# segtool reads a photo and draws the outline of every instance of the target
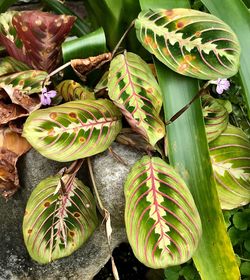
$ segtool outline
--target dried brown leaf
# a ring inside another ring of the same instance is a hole
[[[107,62],[111,60],[112,56],[112,54],[110,53],[105,53],[97,56],[91,57],[90,57],[83,59],[75,59],[71,60],[71,66],[77,75],[84,81],[86,80],[86,74],[91,71],[99,68]]]
[[[28,113],[25,109],[20,106],[16,104],[5,104],[4,102],[0,101],[0,125],[5,124],[6,124],[12,120],[15,120],[21,117],[27,116],[28,114]]]
[[[0,131],[0,194],[7,199],[15,193],[19,187],[19,182],[18,175],[16,167],[16,163],[19,157],[26,152],[31,148],[30,144],[26,140],[26,139],[22,137],[18,134],[12,131],[8,128],[1,128]]]

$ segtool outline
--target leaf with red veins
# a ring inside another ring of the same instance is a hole
[[[62,43],[70,31],[73,25],[76,18],[74,16],[62,15],[56,15],[49,13],[36,10],[37,11],[28,11],[20,12],[14,15],[12,21],[14,27],[16,28],[18,36],[21,40],[25,47],[26,52],[30,60],[29,65],[36,69],[45,70],[49,72],[56,68],[60,59],[60,48]]]
[[[22,137],[18,134],[12,131],[8,128],[1,128],[0,131],[0,194],[6,199],[13,195],[17,191],[19,187],[19,182],[18,175],[16,167],[16,163],[19,157],[23,154],[27,152],[31,147],[24,137]]]

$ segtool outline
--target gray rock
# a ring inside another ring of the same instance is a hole
[[[33,188],[43,179],[58,172],[66,164],[51,161],[43,157],[35,151],[31,150],[21,159],[18,165],[19,176],[22,188],[7,202],[0,198],[0,268],[0,280],[53,280],[88,280],[93,278],[106,263],[109,258],[109,252],[106,239],[104,225],[99,227],[85,245],[70,256],[47,265],[39,265],[30,258],[27,252],[23,241],[22,232],[22,223],[23,215],[28,198]],[[113,232],[112,235],[112,250],[122,242],[126,241],[126,236],[123,221],[123,210],[124,206],[123,189],[122,184],[130,168],[119,163],[106,152],[94,158],[93,163],[98,188],[105,206],[111,212]],[[127,163],[131,165],[140,157],[140,154],[126,147],[114,144],[114,151],[122,157]],[[83,167],[79,172],[79,176],[86,184],[86,172],[87,168]]]
[[[123,164],[113,157],[111,155],[108,151],[96,156],[93,161],[93,168],[95,179],[99,194],[103,203],[104,207],[110,212],[111,216],[112,226],[124,226],[124,206],[125,202],[124,198],[123,187],[128,173],[132,165],[138,160],[142,157],[142,153],[135,150],[129,147],[115,143],[112,146],[113,151],[120,157],[124,160],[127,166]]]

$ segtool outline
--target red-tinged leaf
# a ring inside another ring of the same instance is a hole
[[[67,256],[71,254],[86,242],[93,232],[98,224],[98,220],[94,198],[90,190],[78,179],[71,175],[66,174],[64,175],[56,175],[45,179],[39,183],[32,193],[28,201],[23,222],[23,232],[25,244],[30,255],[34,260],[42,264],[48,263],[57,259]]]
[[[125,222],[128,239],[135,255],[139,260],[147,266],[154,268],[165,268],[169,266],[177,265],[185,262],[191,258],[197,247],[201,234],[201,223],[198,211],[188,187],[178,173],[169,165],[160,158],[154,157],[144,156],[141,160],[137,161],[129,173],[125,183],[124,190],[126,202],[125,209]]]
[[[29,65],[36,69],[45,70],[49,72],[56,68],[60,60],[60,48],[62,43],[70,31],[75,20],[74,16],[59,15],[55,15],[50,13],[42,12],[37,10],[35,11],[28,11],[16,13],[13,17],[12,22],[17,31],[18,36],[21,40],[25,48],[26,55],[28,56],[28,61]]]
[[[19,181],[16,167],[16,163],[18,159],[18,157],[28,151],[31,147],[24,137],[22,137],[18,134],[12,131],[8,128],[2,128],[0,131],[0,193],[3,197],[8,198],[16,192],[19,187]]]
[[[9,54],[10,55],[16,59],[25,62],[29,61],[28,60],[26,56],[24,47],[22,43],[18,37],[17,34],[16,30],[12,23],[12,20],[13,16],[18,12],[14,11],[9,11],[0,15],[0,43],[5,46],[6,49]]]

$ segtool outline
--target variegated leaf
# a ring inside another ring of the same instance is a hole
[[[238,71],[239,66],[240,48],[238,40],[235,34],[230,27],[221,20],[213,15],[195,10],[181,9],[164,10],[160,9],[142,11],[135,22],[136,33],[138,39],[145,48],[171,69],[181,74],[199,79],[212,80],[222,77],[226,78],[235,75]]]
[[[28,71],[24,71],[17,73],[11,74],[6,76],[0,77],[0,88],[3,88],[10,96],[10,92],[17,91],[18,91],[25,94],[30,94],[37,93],[41,92],[42,88],[43,82],[48,75],[47,72],[38,70],[26,70]],[[45,85],[46,85],[50,82],[46,82]]]
[[[137,161],[128,175],[125,185],[125,197],[126,201],[125,210],[125,222],[128,239],[135,255],[138,259],[148,267],[157,268],[164,268],[183,263],[191,258],[198,244],[201,233],[201,223],[199,215],[190,192],[187,186],[175,170],[161,159],[156,157],[144,156],[141,160]]]
[[[231,209],[250,203],[250,143],[247,137],[240,128],[235,127],[231,125],[228,125],[227,129],[216,139],[209,144],[210,148],[210,153],[219,197],[222,209]]]
[[[211,95],[207,94],[203,95],[201,99],[202,103],[204,120],[205,122],[205,126],[208,142],[210,142],[217,138],[226,128],[228,124],[229,115],[227,110],[220,102],[220,101],[214,98]]]
[[[157,141],[164,137],[165,133],[165,127],[159,116],[162,104],[162,99],[160,89],[149,67],[137,54],[126,52],[117,56],[111,61],[108,80],[108,93],[110,97],[120,109],[133,129],[140,134],[153,146],[155,145]]]
[[[19,61],[12,57],[4,57],[0,62],[0,77],[8,74],[12,74],[18,72],[29,70],[30,70],[30,67],[23,63],[24,62]]]
[[[23,235],[26,246],[31,257],[36,261],[42,264],[48,263],[54,260],[67,256],[71,254],[86,242],[96,228],[98,221],[94,199],[89,189],[79,180],[68,175],[58,175],[44,179],[39,183],[32,193],[28,201],[25,212],[23,223]]]
[[[121,112],[108,100],[101,99],[97,100],[85,100],[73,101],[51,108],[39,110],[32,113],[24,124],[23,135],[30,143],[34,148],[44,156],[53,160],[65,162],[87,157],[101,152],[107,149],[115,139],[121,128]]]
[[[17,14],[17,11],[7,11],[7,12],[0,14],[0,43],[5,46],[6,49],[9,55],[20,61],[27,62],[28,62],[23,44],[22,43],[18,37],[17,34],[16,30],[12,23],[13,16]]]
[[[95,99],[94,92],[92,92],[86,87],[81,86],[81,85],[73,80],[63,80],[58,86],[57,84],[56,90],[58,94],[62,96],[65,101],[83,100],[88,99],[94,100]]]

